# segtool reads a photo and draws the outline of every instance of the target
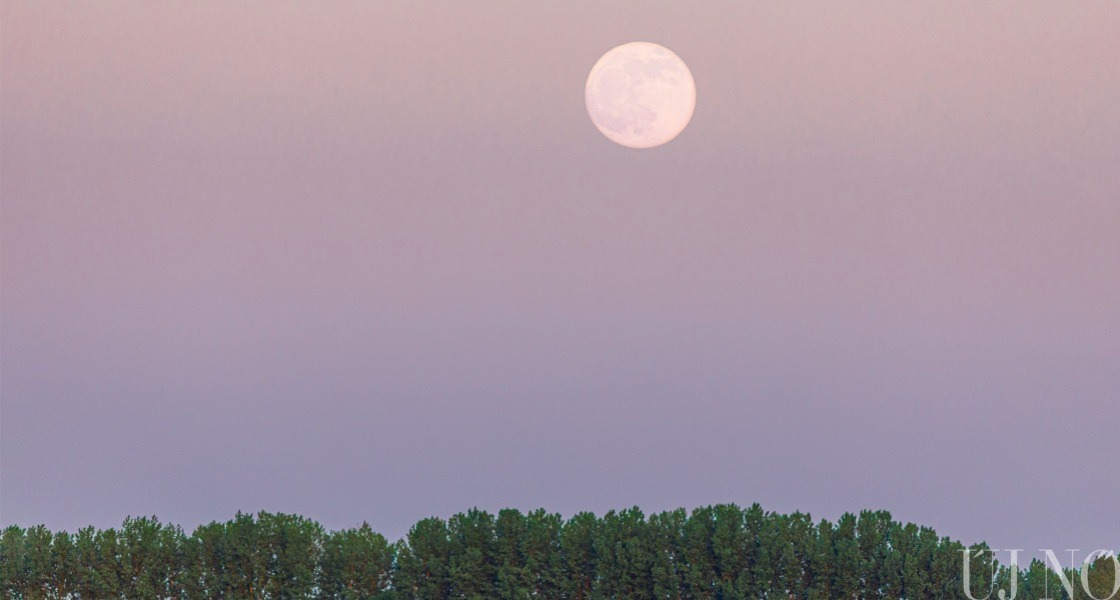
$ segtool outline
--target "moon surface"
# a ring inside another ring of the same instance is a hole
[[[672,140],[688,125],[695,107],[696,97],[695,82],[687,66],[675,53],[660,45],[648,42],[632,42],[615,47],[602,56],[591,69],[585,88],[586,106],[591,119],[600,132],[612,141],[630,148],[649,148],[659,146]]]

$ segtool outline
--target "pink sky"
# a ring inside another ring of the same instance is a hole
[[[129,514],[156,514],[189,527],[244,510],[298,511],[335,528],[365,521],[394,537],[419,518],[480,506],[602,511],[637,504],[648,510],[731,501],[834,518],[843,512],[877,507],[967,541],[986,540],[997,548],[1116,548],[1120,542],[1120,437],[1120,3],[770,3],[487,3],[3,3],[0,74],[0,523],[114,526]],[[617,147],[598,134],[583,109],[583,79],[602,52],[634,39],[662,43],[687,61],[699,89],[695,117],[675,142],[646,152]]]

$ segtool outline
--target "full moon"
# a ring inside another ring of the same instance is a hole
[[[647,42],[632,42],[615,47],[604,55],[593,65],[587,80],[585,91],[586,106],[591,119],[600,132],[612,141],[629,148],[649,148],[659,146],[672,140],[688,125],[695,107],[696,93],[694,80],[687,66],[675,53],[660,45]]]

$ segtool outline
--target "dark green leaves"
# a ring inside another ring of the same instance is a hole
[[[127,518],[119,530],[85,528],[74,534],[13,526],[0,531],[0,597],[12,600],[59,598],[82,599],[193,599],[270,600],[288,599],[531,600],[725,600],[763,598],[826,599],[905,598],[909,600],[962,597],[962,545],[916,525],[898,523],[882,510],[843,515],[837,522],[814,522],[808,514],[768,513],[756,504],[746,509],[728,504],[648,515],[636,507],[599,516],[583,512],[568,519],[540,510],[527,513],[509,509],[494,515],[476,508],[444,520],[432,517],[419,521],[399,543],[391,544],[368,525],[327,533],[315,522],[296,515],[238,513],[232,520],[200,526],[190,535],[153,517]],[[1015,576],[1021,600],[1064,596],[1058,576],[1039,561],[1017,573],[999,565],[983,544],[972,546],[971,588],[978,598],[994,588],[1006,589]],[[1085,569],[1085,576],[1097,598],[1112,593],[1114,561],[1106,556]],[[1080,599],[1080,573],[1068,572],[1065,580],[1076,582]]]

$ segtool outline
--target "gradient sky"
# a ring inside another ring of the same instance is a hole
[[[732,501],[833,519],[845,512],[878,507],[960,539],[1006,548],[1118,548],[1120,539],[1120,2],[748,3],[571,2],[73,3],[5,1],[2,5],[0,180],[0,524],[116,527],[126,515],[154,514],[189,528],[242,511],[300,512],[334,529],[365,521],[394,538],[419,518],[471,508],[543,507],[566,514],[638,505],[648,511]],[[595,130],[583,106],[584,78],[602,52],[634,39],[662,43],[687,61],[699,88],[695,117],[675,142],[644,152],[615,146]]]

